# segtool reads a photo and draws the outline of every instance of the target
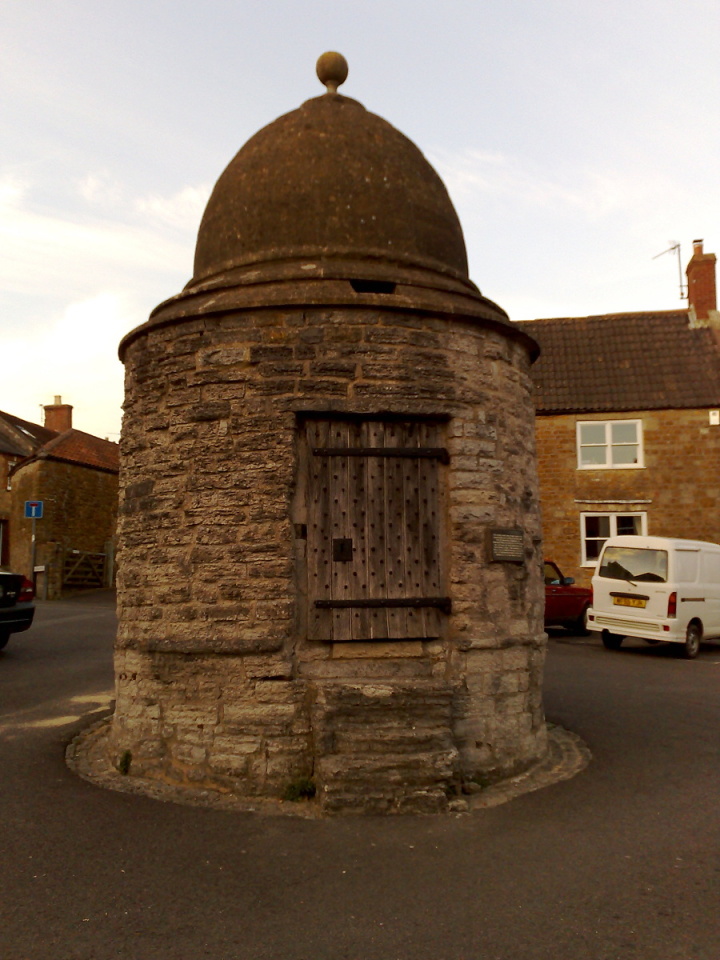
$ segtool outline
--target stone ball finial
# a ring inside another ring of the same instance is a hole
[[[348,63],[342,54],[333,51],[329,51],[322,54],[318,59],[316,66],[316,73],[321,82],[325,84],[329,93],[336,93],[338,86],[344,83],[348,75]]]

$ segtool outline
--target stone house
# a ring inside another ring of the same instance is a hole
[[[720,511],[718,507],[718,479],[720,475],[720,317],[716,305],[715,254],[704,254],[702,241],[696,241],[687,269],[689,305],[687,309],[531,321],[520,325],[540,343],[541,355],[533,368],[538,456],[545,552],[580,583],[589,584],[602,545],[608,536],[630,533],[690,538],[720,542]]]
[[[3,564],[28,576],[33,572],[38,594],[49,599],[57,598],[65,590],[75,587],[105,586],[112,578],[112,553],[117,514],[118,460],[117,444],[72,428],[72,407],[56,396],[54,404],[46,406],[44,427],[0,412],[0,521],[3,537]],[[33,522],[25,517],[24,504],[31,500],[43,501],[44,516],[35,522],[35,543],[32,542]]]

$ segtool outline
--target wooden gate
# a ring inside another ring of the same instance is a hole
[[[75,550],[67,550],[64,555],[62,584],[62,588],[105,587],[105,571],[106,555],[102,553],[92,553]]]
[[[444,424],[427,420],[310,420],[306,421],[307,509],[308,637],[327,641],[390,640],[438,637],[443,613],[449,612],[450,602],[444,591],[443,557],[442,466],[448,462],[447,449],[441,445]]]

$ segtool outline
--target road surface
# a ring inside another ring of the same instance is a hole
[[[576,777],[485,811],[442,817],[349,818],[315,821],[194,808],[101,789],[73,775],[64,764],[64,748],[72,736],[106,708],[112,695],[113,608],[108,594],[40,605],[36,627],[12,640],[0,658],[0,868],[0,957],[4,960],[719,960],[720,948],[720,646],[704,648],[696,661],[681,660],[670,649],[629,642],[620,652],[606,652],[595,639],[571,639],[560,630],[552,632],[546,675],[547,718],[578,733],[594,753],[590,766]]]

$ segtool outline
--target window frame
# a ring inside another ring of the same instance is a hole
[[[578,470],[606,470],[629,469],[644,469],[643,419],[635,418],[626,418],[624,419],[592,420],[580,420],[576,422],[576,454]],[[612,443],[612,427],[616,424],[634,424],[636,428],[636,444],[631,444],[637,446],[637,463],[617,463],[608,462],[612,457],[613,448],[632,445],[625,443]],[[587,425],[604,426],[605,440],[603,444],[590,444],[581,442],[581,436],[582,428]],[[582,464],[582,449],[591,446],[602,447],[605,451],[606,459],[604,463]]]
[[[647,536],[647,512],[634,510],[626,511],[583,511],[580,515],[581,566],[595,568],[597,564],[602,548],[598,551],[598,559],[587,559],[587,539],[598,540],[602,538],[588,538],[586,531],[586,519],[590,517],[608,517],[610,521],[610,531],[607,538],[602,540],[603,545],[608,538],[617,536],[617,520],[621,517],[640,517],[640,528],[639,536]]]

